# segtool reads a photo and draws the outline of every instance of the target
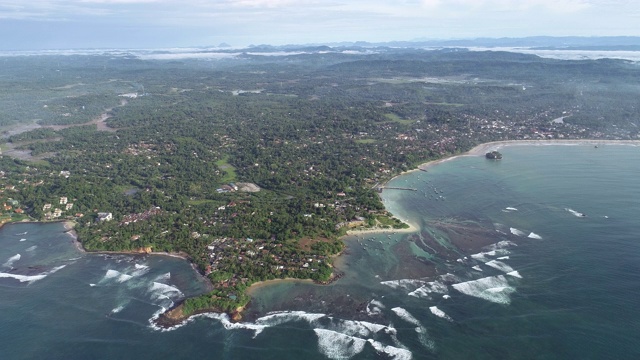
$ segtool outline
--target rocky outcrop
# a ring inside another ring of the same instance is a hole
[[[489,152],[485,154],[485,155],[487,159],[498,160],[502,159],[502,154],[497,151],[494,150],[494,151]]]

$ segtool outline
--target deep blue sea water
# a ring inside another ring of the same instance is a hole
[[[14,224],[0,228],[0,359],[155,359],[160,358],[263,359],[640,359],[640,158],[640,147],[616,145],[508,146],[500,149],[505,159],[495,162],[476,156],[461,157],[394,179],[390,185],[418,188],[414,191],[384,190],[382,197],[390,211],[422,228],[415,234],[380,234],[346,238],[348,252],[335,263],[345,276],[329,287],[296,282],[285,282],[258,289],[244,323],[232,324],[222,315],[208,314],[170,331],[156,330],[148,320],[176,301],[204,290],[204,284],[186,261],[164,256],[111,256],[80,253],[61,224]],[[445,228],[490,245],[470,252],[453,250]],[[450,250],[448,258],[432,253],[433,241]]]

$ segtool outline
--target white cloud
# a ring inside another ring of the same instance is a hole
[[[136,28],[136,37],[146,29],[151,33],[160,30],[169,31],[174,38],[193,36],[195,40],[185,41],[189,45],[225,42],[234,43],[295,43],[352,40],[382,41],[389,40],[407,40],[415,38],[441,38],[555,35],[640,35],[640,28],[636,26],[638,15],[637,0],[27,0],[0,0],[0,19],[68,22],[69,29],[74,24],[100,23],[106,28]],[[92,26],[79,32],[92,32]]]

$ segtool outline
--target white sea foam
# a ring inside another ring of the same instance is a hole
[[[415,330],[422,345],[431,350],[435,349],[435,345],[433,341],[429,339],[427,329],[411,314],[405,309],[400,307],[396,307],[391,309],[396,315],[405,321],[411,324],[416,326]]]
[[[542,238],[541,236],[532,232],[528,235],[528,238],[537,239],[541,240]]]
[[[476,265],[472,267],[473,270],[480,271],[484,271],[477,265]]]
[[[142,274],[143,273],[139,273],[139,274],[134,271],[131,275],[116,270],[110,269],[109,269],[101,281],[102,282],[113,279],[114,280],[119,283],[123,283],[129,280],[135,276]]]
[[[27,282],[31,283],[43,279],[49,275],[54,273],[65,267],[67,265],[60,265],[62,266],[55,267],[48,271],[37,275],[24,275],[8,273],[0,273],[0,278],[12,278],[17,280],[21,282]]]
[[[111,310],[111,314],[115,314],[120,312],[124,309],[124,305],[121,305]]]
[[[506,207],[505,210],[514,211],[518,211],[518,209],[514,207]]]
[[[283,324],[288,322],[299,321],[303,321],[312,324],[317,320],[326,316],[325,314],[317,313],[307,313],[303,311],[284,311],[282,312],[272,312],[267,315],[260,318],[256,319],[255,323],[259,325],[272,326]]]
[[[449,295],[443,295],[443,297],[442,298],[446,300],[446,299],[450,299],[452,297]]]
[[[118,278],[117,277],[117,282],[122,283],[127,281],[131,279],[133,276],[126,274],[122,274],[122,272]]]
[[[149,272],[150,268],[149,266],[145,265],[138,264],[136,263],[134,267],[135,267],[135,269],[132,273],[131,271],[131,276],[137,277],[145,274]]]
[[[497,260],[507,260],[511,258],[508,256],[501,256],[503,257],[498,257]]]
[[[486,257],[489,253],[485,252],[483,252],[479,253],[470,255],[473,259],[485,262],[488,260]]]
[[[334,331],[323,329],[313,329],[318,338],[318,350],[324,355],[330,359],[348,359],[362,352],[367,341],[359,338],[342,334]]]
[[[242,329],[249,330],[254,332],[254,338],[260,334],[268,326],[248,323],[235,323],[231,322],[227,314],[213,313],[207,313],[200,316],[218,320],[219,320],[225,329],[229,330],[233,330]]]
[[[409,291],[415,290],[417,288],[424,285],[425,281],[417,279],[402,279],[398,280],[383,281],[380,284],[388,286],[394,289],[401,289]]]
[[[177,288],[173,286],[157,282],[152,282],[149,288],[149,291],[152,292],[156,299],[167,297],[172,299],[176,299],[182,297],[183,297],[183,293]]]
[[[497,243],[493,244],[492,244],[486,247],[487,250],[503,250],[508,248],[518,246],[514,242],[506,240],[504,240]]]
[[[510,287],[506,279],[502,274],[497,276],[487,277],[479,279],[456,284],[453,285],[454,288],[463,294],[483,299],[491,302],[503,304],[509,304],[511,300],[509,295],[515,291],[515,288]]]
[[[364,321],[347,320],[328,317],[331,321],[323,327],[327,329],[351,336],[366,337],[370,337],[382,331],[388,334],[392,334],[396,333],[396,329],[388,326]]]
[[[496,249],[494,250],[488,251],[470,255],[473,259],[484,262],[490,261],[488,257],[493,257],[507,255],[511,253],[508,250],[504,249]]]
[[[370,316],[374,316],[382,314],[382,310],[386,307],[379,301],[375,300],[371,300],[367,305],[366,310],[368,315]]]
[[[93,283],[90,283],[89,285],[90,287],[94,287],[97,285]]]
[[[454,320],[436,306],[431,306],[429,309],[431,312],[433,314],[448,321],[452,321]]]
[[[514,269],[508,265],[503,262],[495,260],[492,260],[484,264],[491,267],[504,272],[507,273],[514,271]]]
[[[106,280],[116,278],[120,276],[121,274],[119,271],[108,269],[103,279],[104,280]]]
[[[22,238],[18,241],[23,242],[27,240],[28,239],[24,238]]]
[[[16,254],[8,259],[3,265],[5,267],[12,268],[14,262],[20,260],[21,256],[20,254]]]
[[[439,276],[439,278],[441,281],[447,283],[458,282],[461,280],[455,275],[450,273],[446,273]]]
[[[397,316],[410,323],[416,326],[421,327],[422,325],[418,320],[405,309],[400,307],[396,307],[391,309]]]
[[[172,273],[168,272],[167,273],[160,275],[157,277],[156,278],[154,281],[166,281],[170,280],[171,276],[171,274]]]
[[[507,275],[519,278],[523,278],[522,277],[519,273],[518,271],[510,271],[512,272],[508,272]]]
[[[30,252],[34,251],[37,247],[37,245],[34,245],[30,247],[25,250],[25,251]]]
[[[367,341],[378,353],[382,353],[387,355],[389,359],[396,360],[408,360],[412,359],[412,354],[409,350],[402,348],[385,345],[379,342],[372,339],[368,339]]]
[[[574,210],[569,208],[565,208],[565,210],[569,212],[575,216],[578,217],[586,217],[586,215],[585,214]]]
[[[510,230],[511,234],[521,237],[524,236],[526,236],[526,233],[516,228],[511,227]]]
[[[448,293],[448,289],[446,285],[441,282],[437,281],[432,281],[434,282],[429,282],[417,289],[409,293],[407,295],[419,298],[425,298],[430,299],[432,294],[436,293],[439,294],[444,294]]]
[[[21,282],[28,282],[30,283],[35,281],[40,280],[46,277],[47,276],[43,274],[35,275],[23,275],[7,273],[0,273],[0,278],[12,278],[20,281]]]

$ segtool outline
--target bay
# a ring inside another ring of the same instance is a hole
[[[374,358],[417,359],[556,359],[560,358],[633,359],[640,357],[640,312],[636,311],[640,292],[640,184],[636,178],[640,170],[640,147],[605,145],[504,146],[499,149],[505,157],[500,161],[490,161],[481,156],[462,156],[394,179],[389,186],[414,188],[418,191],[385,190],[382,195],[386,208],[421,228],[418,233],[363,234],[346,238],[347,251],[335,264],[346,276],[327,287],[298,282],[282,282],[256,289],[244,323],[232,324],[220,314],[203,315],[172,331],[155,329],[148,320],[173,303],[203,291],[206,285],[185,260],[163,256],[98,255],[79,252],[61,223],[5,225],[0,231],[0,314],[0,354],[7,359],[165,358],[258,359],[370,359]]]

